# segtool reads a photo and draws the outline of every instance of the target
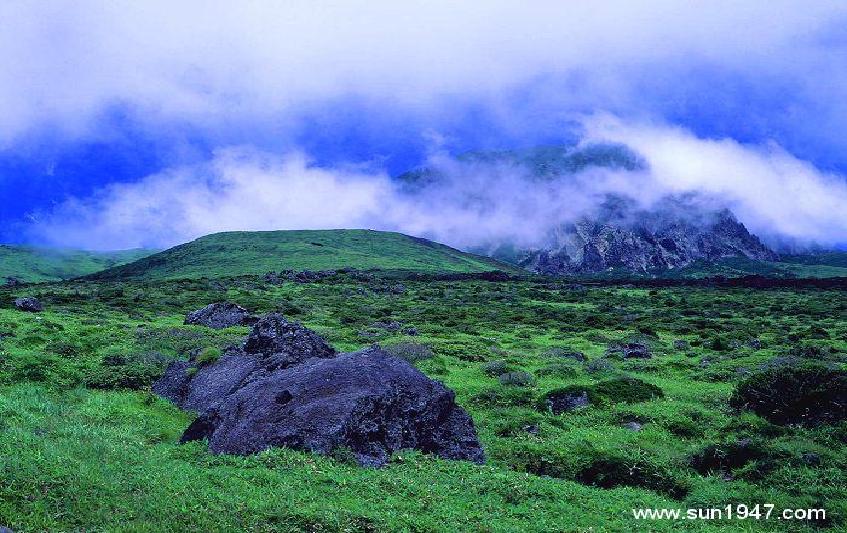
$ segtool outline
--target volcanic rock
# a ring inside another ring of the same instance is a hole
[[[252,454],[276,445],[328,454],[339,448],[349,450],[361,465],[378,466],[386,463],[394,451],[412,448],[448,459],[460,459],[483,463],[484,456],[470,416],[455,404],[453,392],[427,377],[410,364],[375,347],[330,358],[312,358],[290,368],[275,371],[250,382],[224,398],[198,417],[183,434],[182,442],[206,438],[213,453]]]
[[[219,302],[210,304],[199,310],[189,313],[186,317],[184,324],[202,325],[215,329],[222,329],[234,326],[247,326],[255,324],[259,320],[242,307],[234,303],[228,302]]]
[[[295,322],[289,322],[279,313],[273,313],[264,317],[255,324],[244,345],[244,351],[248,354],[260,356],[263,368],[269,370],[283,369],[311,358],[329,358],[335,356],[336,351],[329,345],[316,333]]]
[[[21,297],[15,299],[14,304],[16,309],[27,312],[41,312],[43,309],[41,302],[35,298],[31,297]]]

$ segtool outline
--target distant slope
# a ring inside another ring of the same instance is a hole
[[[345,267],[432,273],[457,273],[495,271],[524,272],[518,268],[487,258],[463,252],[434,242],[397,233],[366,230],[298,230],[292,231],[236,232],[212,234],[125,265],[100,272],[86,277],[95,280],[148,279],[152,280],[207,277],[211,278],[285,270],[325,270]]]
[[[745,258],[727,258],[711,263],[699,261],[675,272],[669,272],[664,276],[658,277],[692,278],[700,278],[716,276],[735,277],[747,275],[758,275],[776,278],[822,278],[847,277],[847,252],[829,252],[818,254],[782,256],[779,261],[757,261]]]
[[[77,250],[44,248],[25,246],[0,245],[0,284],[11,278],[24,282],[35,282],[56,281],[78,277],[137,260],[154,252],[153,250],[133,250],[106,252],[96,252]]]

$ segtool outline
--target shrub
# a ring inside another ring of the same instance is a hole
[[[480,405],[490,407],[508,407],[527,406],[532,404],[533,400],[532,392],[528,388],[512,387],[507,388],[492,388],[486,389],[471,397],[471,402]]]
[[[200,353],[195,357],[195,362],[198,366],[202,366],[206,365],[213,364],[219,359],[222,354],[221,349],[214,347],[207,347],[200,351]]]
[[[561,378],[569,379],[577,377],[579,375],[579,371],[572,366],[567,364],[558,362],[544,367],[536,373],[540,376],[551,376]]]
[[[535,379],[533,375],[524,371],[515,371],[502,374],[498,378],[501,385],[508,386],[526,387],[531,386],[535,383]]]
[[[752,461],[760,459],[766,456],[766,452],[761,444],[750,439],[742,439],[737,441],[719,444],[712,444],[707,446],[693,455],[690,461],[691,466],[702,475],[706,475],[712,472],[729,471],[743,466]]]
[[[490,376],[494,377],[498,377],[503,374],[512,371],[514,368],[505,361],[503,360],[495,360],[484,363],[481,368],[484,373]]]
[[[591,389],[590,393],[592,402],[597,403],[605,402],[612,403],[634,403],[646,401],[656,398],[661,398],[664,396],[663,392],[659,387],[636,378],[628,377],[623,377],[597,383]]]
[[[428,345],[411,342],[403,342],[384,347],[385,351],[397,357],[404,359],[409,362],[412,363],[432,358],[434,354],[432,350]]]
[[[623,458],[608,454],[603,454],[594,459],[577,473],[576,480],[583,484],[606,489],[610,489],[622,486],[643,488],[665,494],[675,499],[684,498],[688,491],[687,487],[677,482],[670,471],[666,468],[638,457],[632,458]]]
[[[847,419],[847,411],[844,407],[847,403],[847,372],[816,365],[774,368],[753,375],[738,384],[730,400],[730,405],[736,408],[747,409],[776,424],[799,424],[813,426],[823,423],[833,423]]]

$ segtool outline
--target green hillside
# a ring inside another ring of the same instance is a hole
[[[20,246],[0,245],[0,284],[11,277],[23,282],[37,282],[65,280],[89,274],[136,260],[150,254],[153,250],[133,250],[102,252],[96,252],[77,250],[43,248],[28,246]]]
[[[168,279],[233,276],[247,274],[262,274],[270,271],[291,270],[324,270],[348,267],[365,270],[373,269],[431,273],[462,273],[500,270],[519,273],[524,271],[495,260],[463,252],[434,242],[397,233],[366,230],[298,230],[294,231],[233,232],[213,234],[141,259],[135,262],[94,274],[88,278],[102,280],[125,279]]]
[[[746,275],[758,275],[777,278],[820,278],[847,277],[847,253],[841,252],[830,252],[825,254],[785,256],[778,262],[758,261],[745,258],[728,258],[712,263],[708,263],[700,261],[677,271],[668,272],[662,277],[683,278],[700,278],[714,276],[736,277]]]

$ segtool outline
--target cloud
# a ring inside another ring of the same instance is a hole
[[[523,246],[539,246],[561,225],[594,213],[607,194],[626,195],[647,209],[671,195],[693,193],[709,202],[709,207],[729,206],[753,231],[770,238],[832,245],[847,241],[847,185],[843,177],[824,173],[775,146],[743,145],[729,139],[703,139],[675,126],[624,122],[608,115],[593,115],[582,119],[586,144],[601,142],[625,143],[646,161],[645,168],[627,171],[596,167],[546,180],[534,178],[525,168],[508,163],[459,161],[436,151],[428,163],[443,174],[444,179],[411,193],[400,183],[377,169],[354,167],[321,168],[299,153],[277,156],[242,147],[221,150],[207,163],[175,168],[132,184],[112,185],[93,198],[69,200],[53,211],[42,215],[30,229],[34,238],[56,244],[94,248],[168,247],[208,233],[231,230],[362,228],[392,230],[428,237],[464,248],[508,242]]]
[[[628,145],[649,160],[652,190],[675,194],[692,191],[723,199],[753,232],[772,240],[785,239],[830,245],[847,243],[847,212],[843,208],[847,203],[847,181],[843,175],[823,172],[808,162],[798,159],[776,144],[744,145],[732,139],[702,139],[681,128],[659,125],[627,124],[613,117],[600,115],[585,121],[587,139],[616,141]]]
[[[475,103],[500,114],[501,128],[527,131],[543,117],[577,109],[611,109],[617,112],[656,112],[656,102],[645,99],[645,85],[677,86],[692,82],[695,69],[714,66],[750,80],[792,80],[794,106],[811,105],[831,117],[845,118],[843,87],[845,82],[844,35],[837,30],[847,15],[844,2],[719,1],[696,4],[657,0],[643,2],[611,1],[598,3],[489,1],[480,3],[439,0],[396,2],[377,0],[362,2],[299,1],[201,2],[60,0],[55,2],[3,2],[0,14],[0,146],[10,148],[40,131],[75,140],[100,136],[104,114],[118,107],[151,130],[165,133],[175,124],[188,124],[200,132],[225,132],[270,123],[278,129],[295,128],[309,108],[357,97],[390,114],[400,112],[446,121],[457,107]],[[710,78],[693,89],[720,92]],[[517,97],[527,116],[515,117]]]

